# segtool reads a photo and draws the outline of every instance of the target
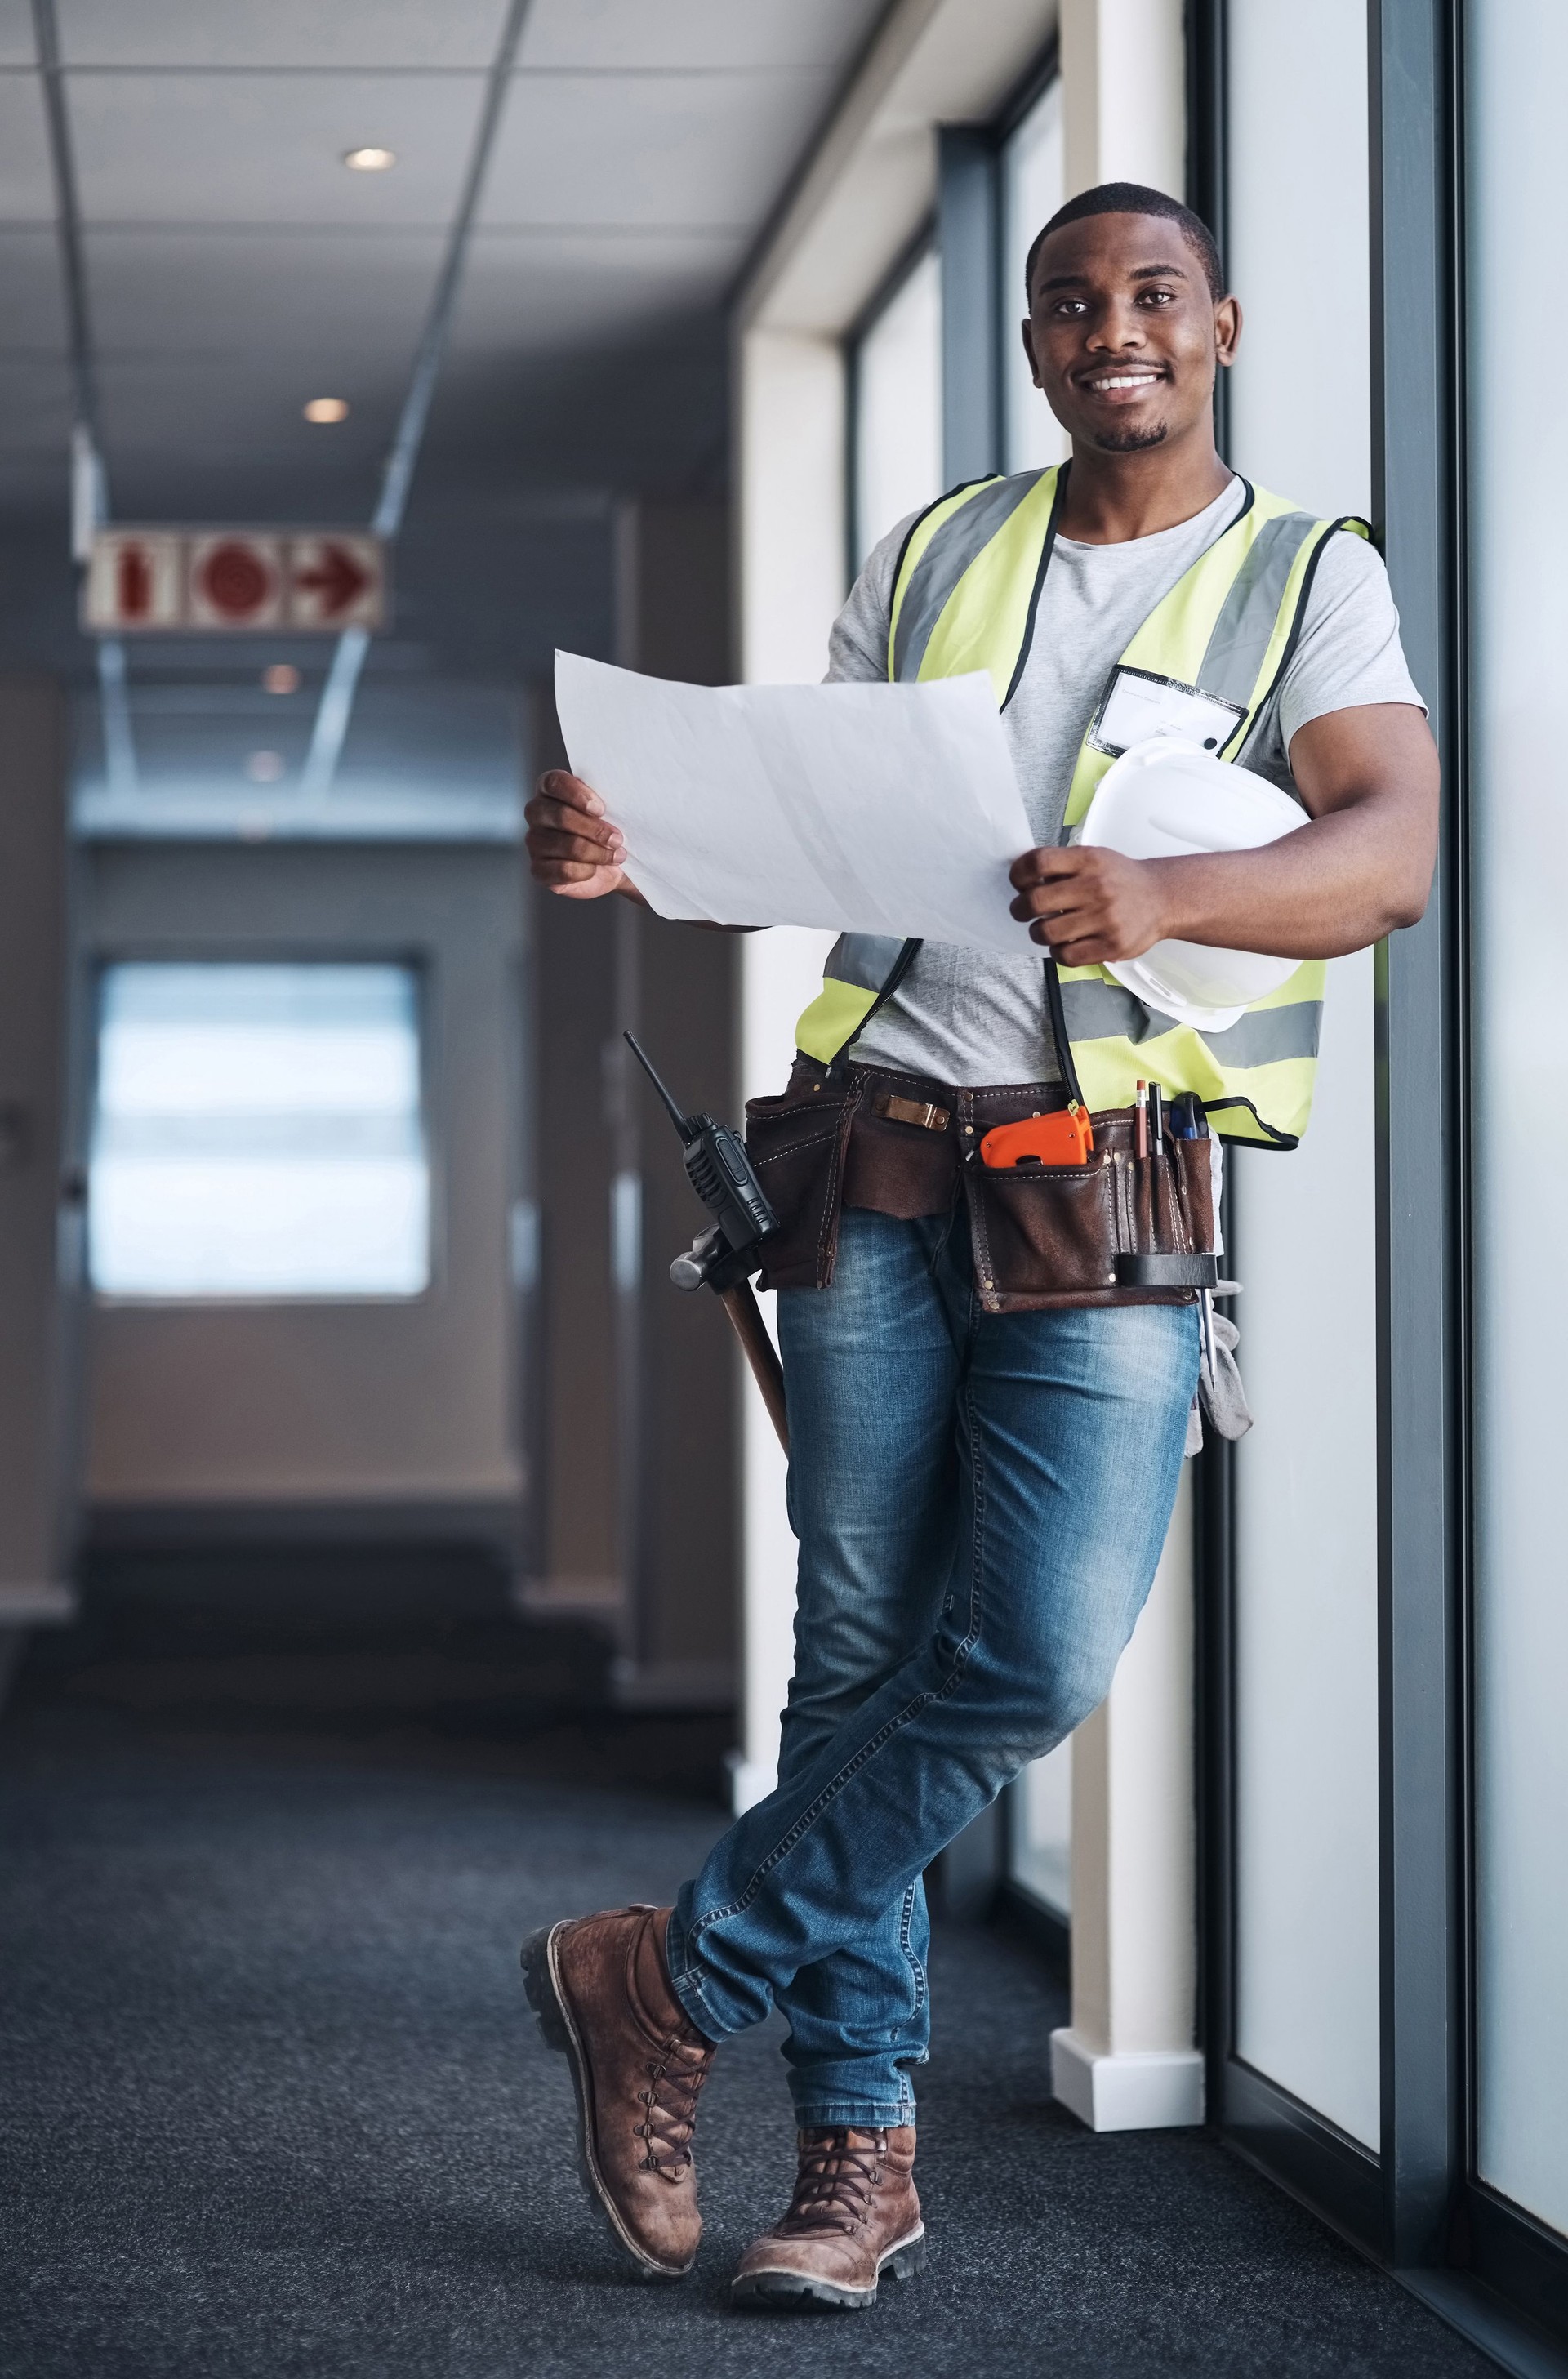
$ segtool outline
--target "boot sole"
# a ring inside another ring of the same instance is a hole
[[[926,2261],[923,2226],[911,2236],[887,2251],[878,2262],[876,2278],[868,2289],[850,2289],[793,2271],[762,2271],[743,2276],[731,2282],[731,2301],[737,2304],[753,2304],[778,2311],[865,2312],[875,2304],[879,2282],[885,2276],[902,2282],[923,2272]]]
[[[626,2230],[597,2165],[594,2150],[590,2115],[590,2084],[585,2053],[560,1979],[555,1943],[564,1926],[560,1923],[538,1929],[525,1942],[520,1954],[526,1996],[546,2047],[567,2057],[577,2112],[577,2170],[588,2204],[608,2225],[615,2242],[630,2260],[638,2276],[651,2282],[671,2282],[684,2277],[692,2266],[668,2267],[651,2260]]]

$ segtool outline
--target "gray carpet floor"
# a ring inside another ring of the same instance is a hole
[[[934,1960],[935,2052],[923,2088],[922,2184],[932,2245],[928,2274],[847,2321],[732,2313],[724,2291],[735,2256],[786,2197],[792,2145],[776,2035],[756,2033],[724,2051],[705,2100],[699,2155],[707,2231],[697,2273],[676,2289],[638,2286],[580,2201],[569,2144],[570,2083],[525,2016],[516,1945],[554,1914],[670,1892],[722,1823],[700,1800],[493,1771],[504,1763],[197,1733],[158,1742],[49,1704],[18,1711],[0,1733],[0,2010],[6,2068],[0,2119],[0,2204],[6,2234],[0,2370],[25,2379],[550,2379],[605,2373],[742,2379],[810,2369],[824,2353],[856,2373],[1203,2379],[1477,2379],[1493,2367],[1226,2151],[1197,2132],[1092,2137],[1050,2099],[1045,2048],[1061,1993],[1027,1950],[965,1930],[940,1937]]]

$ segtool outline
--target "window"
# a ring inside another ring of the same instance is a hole
[[[1557,2232],[1568,2234],[1568,2065],[1562,2054],[1562,2014],[1568,1999],[1568,1913],[1563,1845],[1568,1828],[1568,1733],[1562,1716],[1568,1637],[1561,1485],[1563,1400],[1560,1356],[1568,1324],[1568,1288],[1556,1252],[1568,1214],[1568,1127],[1554,1028],[1568,874],[1558,687],[1567,611],[1559,561],[1568,512],[1561,484],[1538,467],[1539,417],[1527,398],[1539,375],[1509,369],[1499,346],[1551,264],[1551,198],[1562,168],[1558,94],[1568,68],[1568,22],[1548,0],[1468,17],[1471,573],[1474,1126],[1475,1733],[1476,2156],[1480,2180]],[[1550,318],[1531,340],[1548,377],[1568,339]],[[1551,2284],[1562,2318],[1562,2266]]]
[[[1071,1787],[1071,1738],[1026,1768],[1013,1785],[1007,1864],[1008,1879],[1065,1919],[1070,1911]]]
[[[1316,1107],[1301,1149],[1290,1155],[1239,1149],[1231,1171],[1242,1368],[1260,1426],[1236,1446],[1233,1462],[1235,2047],[1239,2059],[1375,2153],[1381,2132],[1378,1658],[1377,1145],[1374,960],[1370,949],[1333,960],[1328,968]],[[1248,317],[1230,387],[1230,460],[1250,477],[1330,516],[1371,509],[1370,334],[1367,273],[1368,103],[1360,0],[1326,0],[1306,12],[1288,0],[1260,0],[1230,16],[1229,264]],[[1322,1281],[1334,1282],[1335,1327],[1322,1329]],[[1299,96],[1285,122],[1269,103],[1284,89]]]
[[[1025,264],[1033,238],[1065,200],[1061,81],[1055,77],[1018,124],[1002,149],[1002,269],[1003,400],[1007,471],[1014,472],[1041,467],[1065,459],[1068,442],[1041,392],[1034,386],[1018,327],[1025,313]]]
[[[853,560],[860,567],[874,545],[907,514],[931,502],[943,489],[940,265],[935,250],[928,248],[918,257],[853,343],[854,391]]]
[[[103,976],[90,1177],[90,1271],[102,1294],[155,1298],[411,1297],[428,1284],[428,1181],[421,1110],[417,984],[411,968],[385,963],[116,963]]]

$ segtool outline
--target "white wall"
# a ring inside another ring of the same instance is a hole
[[[522,1492],[513,1427],[514,1325],[506,1236],[515,1181],[515,1069],[521,922],[517,852],[507,849],[141,844],[91,846],[85,855],[80,942],[84,957],[380,956],[413,959],[424,974],[428,1117],[433,1166],[433,1278],[428,1293],[407,1301],[262,1305],[95,1303],[90,1327],[88,1498],[102,1513],[222,1506],[504,1509]]]
[[[1331,966],[1316,1114],[1297,1153],[1236,1152],[1234,1167],[1240,1357],[1258,1425],[1238,1448],[1236,1520],[1236,2020],[1239,2054],[1368,2145],[1379,2140],[1376,1399],[1372,960],[1369,952]],[[1246,327],[1233,379],[1231,460],[1249,477],[1326,514],[1368,510],[1370,490],[1369,211],[1365,12],[1360,0],[1248,0],[1230,11],[1230,282],[1242,301]]]

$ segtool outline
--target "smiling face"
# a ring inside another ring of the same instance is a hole
[[[1023,336],[1036,382],[1076,445],[1106,453],[1132,453],[1209,433],[1216,365],[1231,361],[1240,332],[1240,310],[1234,298],[1213,299],[1200,260],[1174,222],[1156,216],[1113,212],[1067,223],[1043,242],[1035,260]]]

